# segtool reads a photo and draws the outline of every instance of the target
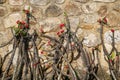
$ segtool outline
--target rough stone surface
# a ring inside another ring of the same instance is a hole
[[[100,17],[96,14],[90,14],[85,16],[83,21],[86,23],[93,23],[97,22],[97,21],[99,18]]]
[[[99,8],[99,4],[94,2],[90,2],[92,3],[86,3],[86,4],[82,6],[82,11],[83,9],[84,13],[93,13],[97,12],[97,11]]]
[[[96,45],[100,44],[100,40],[95,34],[91,33],[87,36],[85,37],[84,38],[83,44],[86,46],[91,47],[98,46]]]
[[[56,17],[60,15],[61,13],[62,15],[62,9],[59,7],[55,5],[51,5],[46,9],[45,14],[47,17]]]
[[[50,1],[51,0],[29,0],[31,4],[36,5],[43,6],[47,5]]]
[[[70,3],[66,5],[64,9],[65,9],[65,11],[69,16],[73,16],[81,14],[81,9],[76,5],[72,3]]]
[[[9,4],[12,5],[22,5],[23,4],[23,0],[9,0]]]
[[[61,4],[65,2],[65,0],[56,0],[56,1],[57,4]]]
[[[60,19],[56,18],[52,17],[54,18],[48,18],[40,22],[41,29],[42,27],[44,31],[47,32],[52,32],[57,31],[55,30],[59,28],[59,24],[61,23]]]
[[[0,31],[1,31],[5,30],[2,19],[0,19]]]
[[[107,6],[105,5],[103,6],[101,6],[98,11],[98,13],[100,16],[104,16],[107,12]]]
[[[11,14],[7,17],[4,19],[4,24],[6,29],[7,28],[11,27],[16,26],[16,21],[18,20],[22,20],[22,17],[20,13],[13,13]]]
[[[4,7],[0,6],[0,17],[4,16],[6,13],[6,7]]]
[[[115,28],[115,26],[119,27],[120,25],[120,17],[119,19],[120,15],[120,14],[113,11],[111,12],[109,12],[106,16],[106,17],[108,20],[108,24],[113,27],[114,26]]]
[[[84,23],[80,25],[80,28],[87,30],[90,30],[94,28],[94,25],[88,24],[84,24]]]
[[[75,0],[73,1],[84,3],[88,2],[90,0]]]
[[[11,12],[15,12],[23,10],[23,9],[20,8],[20,6],[11,6],[9,7]]]
[[[74,31],[75,31],[79,24],[79,17],[73,17],[69,18],[70,22],[71,30]]]
[[[113,9],[118,12],[120,12],[120,4],[116,4]]]
[[[117,0],[92,0],[95,1],[106,2],[115,2]]]
[[[107,31],[106,33],[105,31],[104,38],[105,42],[110,44],[111,42],[112,44],[112,32],[111,31]],[[116,44],[119,43],[120,43],[120,30],[116,30],[114,34],[115,39],[114,39]]]
[[[32,7],[32,13],[35,18],[41,18],[43,14],[42,11],[42,9],[38,7]]]

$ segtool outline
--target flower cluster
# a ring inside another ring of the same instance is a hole
[[[19,19],[16,23],[18,24],[18,28],[22,29],[25,28],[29,28],[29,25],[24,21],[20,21]]]
[[[60,29],[57,33],[58,37],[59,36],[63,33],[64,33],[64,31],[63,27],[65,27],[65,24],[63,23],[62,22],[59,26]]]
[[[108,22],[107,18],[105,16],[103,19],[100,19],[96,22],[99,22],[101,24],[107,24]]]

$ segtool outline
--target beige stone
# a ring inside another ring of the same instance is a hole
[[[70,16],[73,16],[80,15],[82,11],[78,6],[72,3],[68,3],[65,7],[66,8],[64,8],[66,13]]]
[[[22,20],[22,18],[21,14],[17,12],[18,13],[13,13],[8,16],[4,19],[4,22],[5,28],[14,27],[12,26],[17,26],[16,21],[18,20]]]

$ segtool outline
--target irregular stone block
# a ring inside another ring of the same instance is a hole
[[[91,33],[87,36],[85,38],[84,36],[83,44],[86,46],[90,47],[94,47],[98,45],[99,43],[100,45],[100,40],[95,34]]]
[[[2,17],[6,14],[7,10],[6,7],[4,7],[0,6],[0,17]]]
[[[98,14],[88,14],[90,15],[85,15],[83,21],[86,23],[96,23],[99,18]]]
[[[97,11],[100,16],[105,16],[105,15],[107,12],[107,6],[105,5],[103,6],[101,6],[98,11]]]
[[[108,20],[108,24],[113,27],[119,27],[120,25],[120,14],[114,11],[109,12],[106,16],[107,20]]]
[[[90,0],[75,0],[73,1],[84,3],[88,2]]]
[[[59,18],[57,18],[51,17],[53,18],[48,18],[40,22],[41,29],[42,27],[44,31],[47,32],[55,32],[57,28],[58,30],[59,26],[59,25],[61,22]]]
[[[112,32],[111,31],[107,31],[106,33],[105,31],[104,38],[105,42],[111,44],[112,42]],[[116,44],[120,43],[120,30],[116,30],[114,33],[114,39]]]
[[[72,3],[70,3],[66,5],[64,9],[65,9],[65,11],[69,16],[73,16],[80,15],[82,11],[81,8],[80,8],[76,5]]]
[[[11,14],[4,19],[4,24],[5,28],[14,27],[12,26],[17,26],[16,21],[18,20],[22,20],[22,15],[19,13],[13,13]]]
[[[49,0],[29,0],[31,4],[41,6],[45,6],[46,5],[51,1]]]
[[[92,3],[87,3],[83,5],[82,4],[82,9],[84,12],[85,13],[94,13],[98,11],[99,7],[99,3],[91,2]]]
[[[92,0],[94,1],[105,2],[115,2],[117,0]]]
[[[12,5],[22,5],[24,1],[22,0],[9,0],[9,4]]]
[[[55,5],[50,5],[45,11],[45,15],[48,17],[56,17],[62,14],[62,9],[59,7]]]
[[[65,2],[65,0],[56,0],[56,1],[57,4],[61,4]]]

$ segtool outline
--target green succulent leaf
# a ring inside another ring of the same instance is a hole
[[[116,55],[116,53],[117,52],[113,51],[110,56],[112,60],[115,59]]]

